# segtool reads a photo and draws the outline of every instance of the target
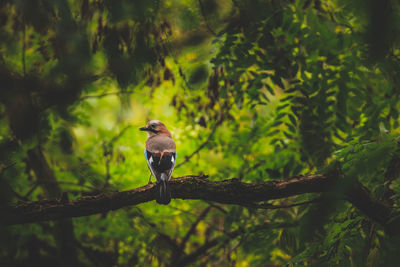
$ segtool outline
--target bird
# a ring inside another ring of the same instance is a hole
[[[175,142],[172,138],[171,134],[166,127],[165,124],[158,120],[151,120],[145,126],[140,128],[141,131],[145,131],[148,133],[148,137],[146,141],[144,153],[150,173],[149,184],[151,184],[151,175],[156,178],[158,189],[159,191],[156,198],[157,203],[166,205],[170,203],[171,199],[171,195],[169,187],[169,180],[171,177],[175,164],[177,155]]]

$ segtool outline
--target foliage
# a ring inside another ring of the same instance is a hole
[[[76,218],[65,223],[49,222],[2,228],[0,234],[0,266],[46,265],[68,266],[63,257],[73,257],[80,266],[159,266],[183,263],[196,266],[234,265],[247,266],[395,266],[399,259],[396,250],[399,241],[379,225],[340,198],[349,183],[359,181],[370,191],[372,196],[393,207],[393,214],[399,213],[400,171],[398,143],[400,95],[399,4],[395,1],[299,0],[295,1],[251,0],[121,1],[97,0],[2,0],[0,6],[0,205],[22,201],[33,201],[54,196],[75,199],[81,196],[139,187],[145,184],[149,175],[143,154],[145,136],[137,129],[151,119],[161,119],[171,131],[178,148],[178,161],[173,176],[205,173],[217,181],[235,177],[250,182],[283,179],[314,172],[326,172],[332,165],[338,166],[344,178],[333,194],[307,194],[270,202],[275,205],[288,205],[318,198],[324,199],[321,203],[266,210],[238,206],[174,199],[168,207],[149,203],[84,218]]]

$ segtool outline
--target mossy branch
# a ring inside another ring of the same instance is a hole
[[[188,176],[172,179],[170,183],[172,198],[187,199],[198,199],[228,204],[234,204],[246,206],[260,202],[275,199],[279,199],[306,193],[314,193],[325,192],[335,189],[340,179],[337,177],[318,174],[291,178],[287,180],[246,183],[234,178],[222,181],[210,181],[207,176]],[[44,200],[35,202],[21,203],[0,208],[1,217],[0,222],[7,225],[19,224],[51,220],[58,220],[67,218],[87,216],[155,200],[157,188],[156,184],[150,184],[145,186],[125,191],[101,194],[94,196],[87,196],[71,201],[59,199],[53,200]],[[354,183],[344,191],[343,199],[349,201],[371,219],[379,223],[391,232],[398,232],[398,221],[392,219],[392,208],[384,203],[374,199],[367,189],[358,183]]]

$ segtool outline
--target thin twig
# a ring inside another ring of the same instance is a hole
[[[277,223],[275,224],[266,223],[254,226],[248,229],[240,228],[234,231],[229,232],[223,235],[217,237],[206,242],[196,250],[183,258],[173,266],[184,266],[188,265],[194,261],[200,256],[207,252],[210,249],[218,245],[222,242],[228,242],[234,239],[242,234],[245,234],[249,232],[256,232],[263,229],[270,228],[278,229],[283,228],[294,227],[298,225],[298,223]]]
[[[197,215],[187,210],[181,209],[177,207],[175,207],[170,204],[171,205],[166,206],[169,208],[174,210],[179,211],[185,214],[192,216],[196,216]]]
[[[372,222],[371,223],[368,239],[365,251],[366,256],[365,254],[366,260],[365,260],[367,263],[368,256],[369,256],[372,244],[372,241],[374,237],[375,233],[376,224]]]
[[[221,266],[221,264],[223,264],[234,250],[235,250],[240,246],[244,239],[243,238],[241,239],[231,248],[229,248],[227,253],[216,262],[211,266],[213,267]]]
[[[242,205],[250,208],[263,209],[276,209],[289,208],[297,206],[309,204],[314,203],[320,201],[321,198],[316,198],[314,199],[302,202],[286,205],[275,205],[267,203],[261,204],[253,204],[253,203]]]
[[[166,34],[166,36],[164,48],[169,51],[169,53],[171,56],[174,62],[178,67],[179,71],[179,75],[182,79],[188,90],[193,90],[193,88],[189,83],[184,73],[183,72],[181,65],[180,65],[178,60],[178,56],[174,49],[172,49],[171,40],[170,42],[171,33],[170,35],[167,31]]]
[[[10,185],[6,185],[10,188],[9,189],[13,195],[15,195],[18,199],[23,201],[27,201],[27,199],[23,196],[17,192],[13,190],[11,186]]]
[[[88,95],[80,97],[80,101],[87,99],[94,98],[101,98],[112,95],[119,95],[128,94],[132,94],[135,92],[131,91],[116,91],[118,92],[113,92],[105,93],[97,95]]]
[[[113,148],[114,144],[125,132],[125,131],[131,127],[133,127],[130,125],[128,125],[125,127],[115,136],[108,142],[103,142],[103,153],[106,158],[105,166],[106,168],[106,179],[104,183],[103,188],[104,190],[109,184],[109,180],[111,179],[110,168],[110,164],[112,160]]]
[[[45,180],[41,180],[37,183],[46,184],[62,184],[76,186],[85,188],[93,190],[99,191],[99,189],[93,186],[86,185],[74,183],[75,182],[61,181]]]
[[[202,2],[200,1],[202,0],[198,0],[200,8],[200,10],[205,22],[205,24],[208,30],[215,36],[217,36],[216,32],[213,30],[209,24],[207,17],[205,13],[204,7]]]
[[[210,201],[206,201],[209,205],[225,214],[229,213],[228,212],[220,206]]]
[[[74,242],[78,249],[80,249],[89,261],[91,261],[94,265],[95,266],[105,266],[106,264],[104,261],[105,258],[110,258],[108,259],[116,258],[105,252],[99,251],[101,250],[96,250],[88,246],[83,245],[82,243],[76,240],[74,240]]]
[[[31,189],[24,195],[24,199],[25,198],[27,199],[35,190],[38,186],[40,184],[36,183],[31,187]]]
[[[211,132],[205,141],[193,152],[188,156],[185,156],[185,160],[177,165],[175,168],[175,169],[178,168],[186,163],[194,156],[200,152],[210,141],[213,137],[219,124],[220,123],[216,123],[215,128],[214,126]]]
[[[112,155],[113,145],[112,147],[112,142],[107,143],[105,142],[104,141],[102,145],[103,149],[103,154],[106,159],[105,161],[106,175],[105,181],[102,188],[104,189],[109,185],[109,181],[111,177],[110,172],[110,164]],[[110,147],[111,145],[111,149]]]
[[[326,12],[334,23],[339,26],[341,26],[347,28],[352,32],[350,33],[354,33],[353,27],[351,25],[343,23],[337,21],[332,12]]]
[[[26,59],[25,61],[26,52],[25,54],[26,48],[26,44],[25,40],[26,36],[26,31],[25,20],[23,23],[23,32],[22,49],[22,62],[23,72],[23,76],[27,75],[26,74]]]
[[[0,165],[0,175],[2,175],[5,170],[14,166],[15,164],[16,166],[16,162],[14,162],[10,164],[5,166],[4,165]]]
[[[159,230],[157,225],[154,223],[146,219],[145,216],[141,215],[140,218],[152,229],[156,232],[159,238],[167,242],[171,248],[173,253],[178,253],[179,251],[179,247],[176,241],[168,235],[164,233]]]
[[[211,210],[211,206],[208,206],[207,208],[202,211],[196,220],[191,226],[182,240],[181,244],[179,246],[179,250],[183,252],[186,245],[186,244],[192,234],[194,233],[197,226],[207,215],[210,210]]]
[[[112,144],[118,140],[125,132],[127,130],[132,127],[132,125],[128,125],[122,129],[118,134],[119,135],[117,135],[110,140],[109,144]]]

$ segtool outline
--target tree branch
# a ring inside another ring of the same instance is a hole
[[[205,218],[212,207],[213,206],[209,206],[205,209],[204,209],[195,221],[187,232],[179,246],[180,251],[182,251],[183,252],[186,245],[186,243],[189,239],[191,235],[195,233],[195,230],[198,224]]]
[[[178,168],[188,162],[191,158],[197,154],[210,142],[214,135],[217,129],[220,124],[221,120],[219,120],[215,125],[212,130],[211,132],[205,141],[193,152],[189,155],[184,157],[185,159],[184,161],[180,163],[176,166],[175,165],[175,169]]]
[[[236,178],[222,181],[209,181],[206,176],[186,176],[170,180],[171,193],[173,198],[188,199],[198,199],[228,204],[234,204],[246,206],[254,204],[258,202],[289,197],[306,193],[313,193],[324,192],[335,189],[335,185],[340,179],[334,175],[317,174],[300,177],[294,177],[290,179],[281,181],[269,181],[254,183],[245,183]],[[101,213],[154,200],[157,192],[156,184],[151,184],[131,190],[83,197],[72,201],[54,200],[47,200],[0,207],[1,223],[9,225],[85,216]],[[400,233],[399,220],[394,218],[392,207],[374,198],[365,187],[358,183],[354,183],[346,189],[343,198],[351,203],[368,217],[383,226],[387,230],[393,233]]]
[[[324,191],[328,189],[331,180],[322,175],[310,175],[310,176],[283,181],[271,181],[256,183],[245,183],[241,182],[237,179],[233,179],[222,181],[209,181],[206,176],[188,176],[170,180],[171,193],[173,198],[188,199],[201,199],[230,204],[246,204],[291,196],[299,194]],[[118,209],[130,205],[135,205],[154,200],[157,192],[156,184],[150,184],[145,186],[130,190],[119,192],[82,197],[76,200],[70,201],[65,201],[57,199],[40,201],[27,203],[0,208],[0,214],[4,214],[0,220],[7,224],[17,224],[50,220],[57,220],[65,218],[86,216]]]
[[[92,98],[101,98],[109,96],[121,95],[128,94],[132,94],[135,92],[131,91],[117,91],[115,92],[108,92],[96,95],[87,95],[80,97],[79,101],[80,101]]]
[[[0,167],[0,175],[2,175],[2,174],[5,170],[14,166],[15,164],[16,166],[16,162],[14,162],[8,165],[5,165],[1,164]]]
[[[399,214],[395,214],[394,209],[386,203],[374,198],[368,189],[359,182],[355,182],[347,191],[345,194],[345,199],[351,203],[368,217],[372,220],[382,225],[385,229],[387,231],[392,234],[400,234],[400,219],[398,215]]]
[[[258,204],[254,204],[242,205],[250,208],[261,209],[282,209],[309,204],[317,202],[321,199],[320,198],[317,198],[306,201],[297,203],[296,203],[285,205],[275,205],[267,203]]]
[[[245,233],[250,233],[259,231],[264,229],[273,228],[286,228],[290,227],[297,226],[297,223],[266,223],[257,225],[248,229],[240,228],[236,230],[227,233],[223,235],[206,242],[195,251],[188,255],[183,258],[176,263],[173,264],[173,266],[186,266],[196,260],[200,256],[206,252],[210,249],[225,241],[229,241]]]
[[[202,0],[198,0],[200,9],[200,11],[204,19],[205,24],[208,30],[215,36],[217,36],[216,32],[215,32],[209,24],[207,17],[205,13],[205,10],[202,2],[200,1]]]

